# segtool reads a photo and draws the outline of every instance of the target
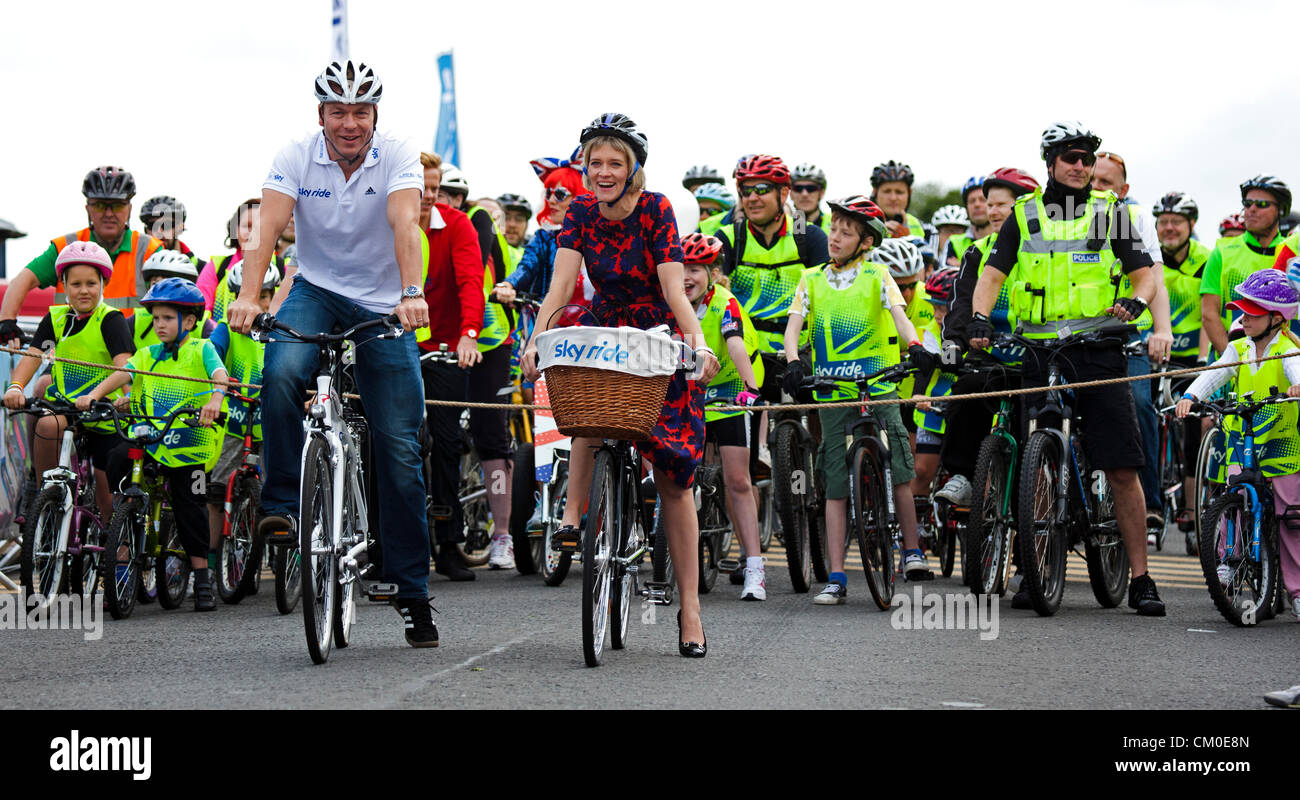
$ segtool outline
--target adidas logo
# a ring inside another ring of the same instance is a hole
[[[375,195],[376,193],[373,187],[368,187],[364,194],[365,195],[369,196],[371,195]]]

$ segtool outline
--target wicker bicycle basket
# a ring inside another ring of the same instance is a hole
[[[613,371],[586,367],[555,365],[545,370],[551,408],[559,431],[565,435],[637,441],[647,441],[662,412],[671,375],[645,377]]]

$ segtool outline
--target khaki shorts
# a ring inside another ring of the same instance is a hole
[[[848,466],[846,462],[847,449],[845,427],[858,418],[858,408],[829,408],[817,410],[821,423],[822,441],[818,451],[818,468],[822,476],[827,499],[843,499],[848,497]],[[891,478],[894,486],[907,483],[915,477],[913,456],[909,444],[908,432],[904,426],[899,405],[871,406],[872,414],[887,433],[890,455]],[[892,392],[876,399],[886,399],[898,397]]]
[[[231,476],[242,465],[244,439],[227,436],[223,436],[222,449],[216,465],[209,475],[207,495],[210,503],[219,504],[224,502],[226,486]],[[254,442],[254,452],[260,451],[260,442]]]

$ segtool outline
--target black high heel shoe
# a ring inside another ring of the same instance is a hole
[[[681,611],[679,610],[677,616],[677,621],[679,632],[679,653],[682,657],[691,658],[704,658],[707,654],[707,636],[704,643],[684,642],[681,639]]]

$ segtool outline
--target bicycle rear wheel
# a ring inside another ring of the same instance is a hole
[[[65,517],[64,505],[68,490],[65,486],[55,484],[42,489],[29,509],[24,526],[20,556],[20,570],[21,582],[29,597],[39,593],[44,609],[65,587],[65,553],[58,542]]]
[[[330,461],[330,449],[327,441],[319,436],[312,436],[307,445],[302,476],[301,514],[299,551],[302,559],[301,596],[307,645],[312,661],[320,665],[327,660],[333,641],[333,620],[337,598],[337,556],[334,550],[332,512],[333,477]]]
[[[725,490],[722,484],[720,470],[716,468],[705,468],[697,478],[697,489],[700,493],[700,508],[697,516],[699,532],[698,552],[699,560],[699,594],[708,594],[714,587],[719,573],[718,562],[725,554],[721,542],[725,540],[729,544],[731,536],[730,521],[727,516],[722,494]]]
[[[1234,491],[1218,496],[1204,514],[1199,550],[1202,569],[1211,598],[1222,616],[1234,625],[1247,627],[1271,616],[1279,581],[1276,542],[1267,530],[1261,535],[1258,561],[1252,557],[1250,543],[1253,525],[1253,510],[1248,508],[1241,492]],[[1228,546],[1228,538],[1232,538],[1232,547]],[[1265,513],[1264,519],[1272,518]]]
[[[99,582],[99,563],[103,552],[94,548],[102,548],[103,540],[103,530],[101,525],[93,515],[84,511],[75,512],[80,521],[80,535],[81,551],[79,555],[72,557],[68,582],[70,591],[94,602],[97,598]]]
[[[104,598],[111,616],[115,619],[123,619],[129,616],[134,609],[137,595],[137,584],[141,562],[139,548],[143,539],[140,503],[137,499],[128,498],[119,501],[115,507],[104,540],[104,552],[101,559],[100,566]]]
[[[357,583],[354,576],[340,574],[336,565],[337,596],[332,617],[334,646],[341,649],[349,646],[351,633],[356,616],[356,593]],[[345,500],[343,506],[344,519],[342,529],[342,539],[347,547],[359,533],[358,529],[361,523],[351,489],[345,486]]]
[[[595,455],[583,544],[582,641],[584,658],[588,667],[595,667],[601,665],[608,628],[611,586],[612,581],[611,568],[617,532],[615,528],[618,523],[615,507],[616,482],[611,455],[607,450],[601,450]]]
[[[275,598],[277,610],[283,615],[291,613],[296,608],[301,597],[301,558],[298,548],[278,547],[274,549],[273,570],[275,574]]]
[[[1225,452],[1223,444],[1223,429],[1217,425],[1204,433],[1198,452],[1194,478],[1193,491],[1194,510],[1200,512],[1194,514],[1195,526],[1195,536],[1187,539],[1187,553],[1193,555],[1197,554],[1203,535],[1202,521],[1213,501],[1223,490],[1224,484],[1213,482]]]
[[[516,568],[519,574],[529,575],[537,572],[542,557],[540,544],[529,536],[528,524],[536,509],[537,487],[534,458],[534,446],[531,442],[518,445],[515,453],[512,472],[510,533],[512,538]]]
[[[635,501],[635,493],[632,487],[624,483],[620,505],[622,519],[615,533],[614,542],[618,543],[613,553],[620,559],[612,565],[611,574],[612,586],[610,606],[611,628],[611,645],[613,649],[625,648],[629,631],[628,624],[631,603],[636,589],[636,574],[632,565],[627,562],[628,557],[643,545],[644,535],[640,512]]]
[[[1019,504],[1016,541],[1022,583],[1036,612],[1043,616],[1051,616],[1058,610],[1062,600],[1065,581],[1067,546],[1065,520],[1058,518],[1058,496],[1060,488],[1061,455],[1057,441],[1049,433],[1036,433],[1031,435],[1027,446],[1020,476]]]
[[[1128,587],[1130,566],[1125,545],[1115,522],[1113,496],[1109,482],[1101,477],[1105,484],[1102,496],[1094,499],[1094,504],[1091,530],[1085,538],[1085,555],[1091,588],[1098,603],[1105,608],[1114,608],[1124,599]]]
[[[230,604],[237,603],[252,592],[257,582],[262,563],[264,540],[256,534],[257,510],[260,504],[260,484],[255,477],[238,477],[232,497],[230,515],[230,535],[220,537],[217,588],[223,602]]]
[[[542,531],[536,546],[540,553],[539,562],[544,583],[549,586],[560,586],[566,578],[572,563],[572,553],[556,551],[552,546],[551,535],[558,527],[562,518],[566,504],[568,487],[567,460],[555,464],[556,475],[550,489],[550,522]]]
[[[163,506],[160,512],[158,538],[161,550],[153,562],[159,604],[163,609],[173,610],[179,608],[183,603],[188,592],[190,574],[192,570],[191,562],[183,547],[174,517],[169,508]]]
[[[987,436],[980,445],[974,472],[972,504],[966,539],[963,545],[963,581],[977,594],[1003,593],[1006,589],[1001,585],[1009,550],[1011,528],[1003,513],[1003,504],[1007,500],[1008,474],[1006,444],[999,436]]]
[[[788,567],[794,592],[805,593],[811,588],[812,570],[810,503],[812,491],[812,457],[802,446],[798,432],[793,425],[785,424],[778,427],[774,445],[772,478],[775,504],[782,529]]]
[[[895,585],[893,532],[888,524],[888,510],[884,472],[873,454],[864,447],[858,447],[854,452],[849,484],[849,509],[853,531],[858,544],[865,575],[871,595],[880,610],[890,609]]]

